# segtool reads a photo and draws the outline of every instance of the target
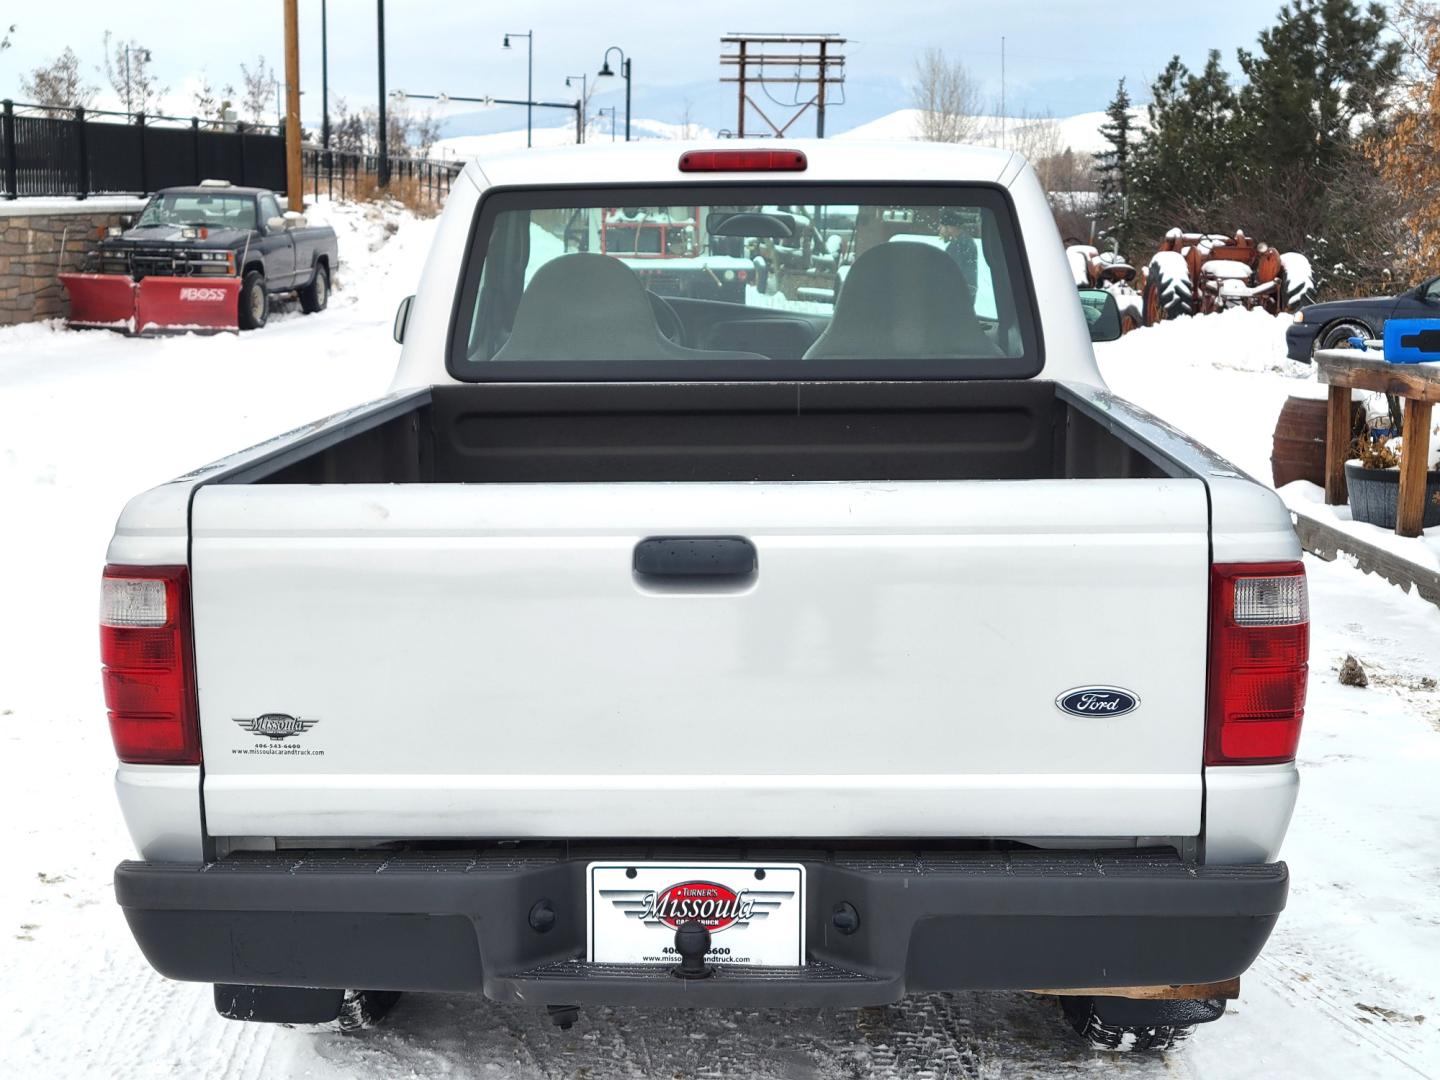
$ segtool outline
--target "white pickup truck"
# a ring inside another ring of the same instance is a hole
[[[103,579],[102,654],[120,803],[141,859],[118,866],[115,893],[144,955],[166,977],[213,983],[224,1015],[271,1022],[374,1019],[402,991],[469,992],[548,1008],[563,1026],[585,1005],[860,1007],[924,991],[1025,990],[1056,994],[1074,1027],[1099,1045],[1161,1048],[1222,1011],[1283,910],[1289,874],[1277,857],[1298,789],[1294,761],[1307,683],[1308,609],[1299,547],[1280,499],[1213,453],[1104,388],[1090,340],[1119,332],[1112,300],[1077,294],[1044,194],[1025,160],[1007,152],[928,145],[827,143],[701,147],[655,144],[522,153],[469,165],[453,189],[417,293],[396,318],[403,349],[393,391],[138,495],[121,514]],[[730,300],[656,295],[620,260],[587,250],[588,217],[627,204],[694,208],[710,237],[782,244],[799,226],[777,207],[840,205],[857,220],[835,304],[806,304],[750,285]]]

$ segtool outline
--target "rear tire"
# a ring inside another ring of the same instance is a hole
[[[1193,314],[1195,309],[1193,289],[1188,263],[1180,253],[1166,251],[1155,254],[1146,276],[1146,315],[1148,324]]]
[[[241,330],[251,330],[261,328],[266,324],[269,312],[269,297],[267,292],[263,273],[257,270],[251,270],[244,275],[239,295],[238,321]]]
[[[347,990],[336,1022],[341,1031],[358,1031],[375,1027],[385,1018],[402,995],[399,991],[361,991]]]
[[[1350,349],[1349,338],[1354,337],[1362,337],[1368,339],[1372,336],[1371,331],[1365,325],[1354,322],[1339,322],[1324,330],[1318,339],[1317,348],[1322,349]]]
[[[1197,1025],[1218,1019],[1225,1011],[1225,1002],[1221,1000],[1146,1001],[1108,997],[1067,997],[1060,998],[1063,1013],[1074,1030],[1096,1050],[1127,1052],[1164,1052],[1173,1049],[1190,1037]]]
[[[313,314],[324,310],[327,305],[330,288],[329,271],[323,262],[316,265],[312,282],[297,291],[303,313]]]

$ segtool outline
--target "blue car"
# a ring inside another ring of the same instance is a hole
[[[1343,300],[1314,304],[1296,313],[1296,322],[1287,331],[1287,354],[1293,360],[1310,362],[1316,349],[1342,347],[1349,337],[1381,338],[1386,321],[1391,318],[1440,318],[1440,276],[1395,296]]]

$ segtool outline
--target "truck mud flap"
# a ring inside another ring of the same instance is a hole
[[[137,285],[134,315],[136,331],[142,333],[151,330],[238,330],[238,301],[241,284],[239,278],[146,277]]]
[[[137,284],[127,275],[84,273],[60,273],[59,278],[69,294],[70,304],[69,325],[133,330]]]

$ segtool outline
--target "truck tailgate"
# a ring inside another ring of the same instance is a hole
[[[1200,831],[1209,546],[1206,489],[1199,479],[914,482],[251,486],[206,485],[192,507],[192,571],[206,818],[211,835],[310,837],[945,837],[1183,836]],[[745,536],[759,555],[754,576],[656,584],[635,574],[634,549],[643,538]],[[1056,703],[1069,691],[1090,686],[1121,688],[1139,703],[1127,713],[1072,716]]]

